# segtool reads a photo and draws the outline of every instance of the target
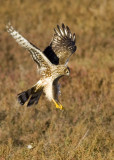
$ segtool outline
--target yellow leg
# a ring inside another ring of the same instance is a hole
[[[53,98],[52,100],[54,103],[57,109],[58,107],[61,111],[63,108],[63,107],[59,102],[57,103]]]

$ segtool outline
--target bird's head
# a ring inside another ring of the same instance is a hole
[[[70,71],[69,67],[68,67],[64,65],[60,65],[58,69],[58,71],[59,75],[64,76],[69,76],[70,75]]]
[[[70,75],[70,71],[69,67],[68,67],[65,65],[59,65],[55,68],[53,68],[52,73],[54,73],[53,76],[54,78],[58,78],[64,76],[69,76]]]

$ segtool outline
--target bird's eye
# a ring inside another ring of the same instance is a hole
[[[68,74],[69,72],[68,68],[67,70],[66,68],[65,73]]]

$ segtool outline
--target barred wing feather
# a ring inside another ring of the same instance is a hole
[[[31,43],[28,41],[14,29],[11,25],[12,24],[9,24],[6,26],[7,30],[16,41],[19,45],[25,48],[31,53],[33,60],[37,63],[39,67],[42,67],[46,69],[47,68],[49,69],[52,64],[51,63],[48,59],[42,52],[43,51],[39,51],[41,50],[39,49]]]
[[[59,58],[59,64],[64,64],[68,61],[70,56],[76,51],[76,47],[75,42],[76,44],[76,38],[75,34],[72,35],[70,30],[68,26],[65,27],[65,26],[63,23],[61,29],[59,25],[57,25],[57,29],[53,29],[55,30],[55,33],[52,40],[50,45],[58,58]]]

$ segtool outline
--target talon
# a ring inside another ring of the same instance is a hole
[[[53,98],[52,100],[54,103],[57,109],[58,107],[61,111],[63,108],[63,107],[59,102],[57,103]]]

